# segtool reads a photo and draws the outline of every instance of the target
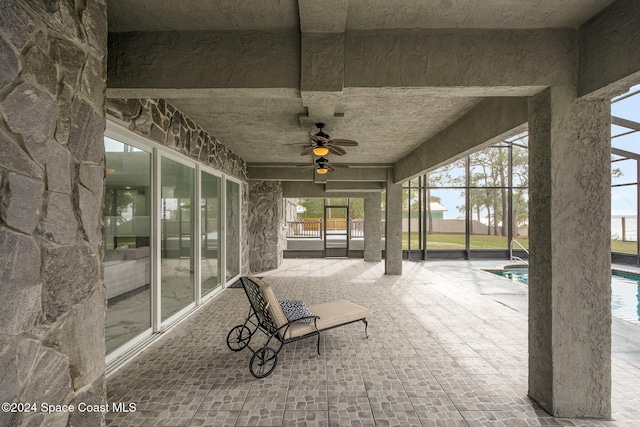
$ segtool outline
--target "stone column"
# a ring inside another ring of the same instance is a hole
[[[364,261],[378,262],[381,261],[381,249],[382,245],[381,234],[381,197],[379,193],[370,193],[364,199]]]
[[[284,233],[283,194],[281,182],[271,181],[262,181],[250,180],[249,185],[248,222],[247,231],[249,254],[249,264],[251,273],[257,273],[278,268],[283,261],[283,250],[286,244],[286,234]]]
[[[609,418],[611,413],[610,205],[611,185],[610,168],[610,104],[608,100],[576,100],[575,90],[552,88],[532,97],[529,104],[530,190],[530,244],[531,248],[529,282],[529,395],[554,416]]]
[[[386,227],[385,250],[385,274],[392,275],[402,275],[402,184],[393,184],[393,170],[389,169],[388,173],[386,191]]]
[[[102,215],[104,176],[104,104],[107,32],[106,4],[104,0],[84,2],[54,1],[3,1],[0,14],[0,402],[33,402],[39,407],[35,412],[0,413],[0,425],[104,425],[104,413],[44,413],[39,410],[42,402],[52,405],[105,403],[105,354],[104,325],[106,306],[102,276]]]

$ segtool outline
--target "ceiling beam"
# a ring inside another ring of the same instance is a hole
[[[300,19],[300,30],[304,33],[341,33],[345,31],[347,19],[348,4],[348,0],[324,0],[320,2],[316,0],[298,0],[298,7]]]
[[[325,184],[325,192],[382,192],[385,188],[385,184],[381,182],[342,182],[330,181]]]
[[[489,88],[486,95],[529,96],[546,86],[575,81],[576,32],[572,30],[394,30],[350,31],[331,33],[303,33],[288,31],[262,31],[109,33],[108,89],[164,89],[205,90],[219,88],[279,89],[292,88],[311,94],[324,93],[331,96],[340,95],[342,88],[443,88],[463,93],[478,93],[478,88]],[[322,108],[323,99],[305,101],[308,106]],[[334,99],[334,114],[340,112]]]
[[[317,197],[323,198],[328,197],[362,198],[366,197],[371,194],[371,191],[356,192],[350,191],[337,192],[329,191],[330,192],[325,191],[325,185],[321,184],[316,184],[309,182],[283,182],[283,197],[288,198]]]
[[[300,88],[300,36],[298,31],[225,31],[117,33],[109,33],[107,77],[109,89],[123,89],[174,89],[250,88],[254,89],[271,88]]]
[[[640,2],[633,0],[618,0],[576,31],[565,29],[509,30],[454,29],[448,30],[390,30],[346,31],[343,26],[346,0],[336,0],[337,7],[319,12],[313,2],[300,0],[302,27],[312,29],[301,33],[292,30],[270,31],[203,31],[109,33],[108,88],[122,93],[108,95],[126,97],[125,89],[172,89],[176,96],[184,96],[178,91],[222,88],[291,89],[309,92],[307,106],[338,112],[339,95],[343,87],[400,88],[444,88],[456,91],[473,91],[479,88],[494,88],[501,95],[524,96],[527,89],[575,82],[575,58],[579,56],[579,96],[612,98],[640,80],[640,55],[636,54],[640,43]],[[317,92],[332,96],[332,108],[326,107],[326,99],[320,99]]]
[[[345,87],[430,87],[461,88],[494,87],[501,90],[512,87],[516,96],[522,96],[519,88],[531,86],[545,86],[574,83],[576,74],[577,34],[575,30],[563,29],[539,30],[513,30],[443,29],[432,30],[347,31],[345,49]]]
[[[394,171],[394,183],[402,182],[452,161],[478,149],[481,145],[487,145],[501,141],[524,129],[528,119],[528,104],[526,98],[501,97],[503,98],[488,98],[481,101],[470,111],[451,125],[409,153],[395,164]]]
[[[341,119],[341,113],[337,111],[342,100],[342,93],[344,82],[344,59],[345,31],[347,18],[348,0],[328,0],[320,2],[316,0],[298,0],[298,6],[300,18],[301,44],[300,92],[303,103],[307,110],[307,114],[300,117],[300,122],[303,127],[307,127],[317,122],[332,123],[335,116]]]
[[[247,165],[247,172],[249,180],[274,181],[306,181],[313,182],[314,178],[314,172],[313,168],[301,168],[293,166],[287,167],[267,166],[267,167]]]
[[[640,2],[636,0],[618,0],[605,9],[581,27],[579,31],[579,50],[580,54],[578,94],[583,97],[601,98],[610,99],[627,91],[631,86],[640,83]]]
[[[329,182],[386,182],[387,168],[390,166],[384,165],[380,165],[368,167],[358,167],[340,168],[326,175],[317,175],[312,167],[304,168],[293,166],[265,165],[253,165],[249,164],[247,168],[249,180],[279,181],[299,181],[318,182],[322,183]]]
[[[320,121],[331,126],[334,117],[342,100],[344,77],[344,33],[331,34],[321,33],[302,33],[301,38],[301,81],[300,93],[303,105],[307,108],[307,114],[300,117],[301,126],[309,126]]]

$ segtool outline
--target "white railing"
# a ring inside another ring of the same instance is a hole
[[[287,221],[287,238],[322,238],[324,225],[323,219],[298,219],[300,220]],[[353,219],[349,221],[350,238],[357,238],[364,237],[364,219]],[[346,231],[346,219],[342,218],[327,219],[327,231]]]
[[[297,220],[295,221],[287,221],[287,238],[322,238],[322,220]]]
[[[510,260],[513,261],[517,261],[522,262],[527,265],[529,265],[528,261],[521,258],[513,255],[513,245],[514,243],[527,253],[527,255],[529,255],[529,251],[521,244],[516,240],[512,239],[509,246]]]

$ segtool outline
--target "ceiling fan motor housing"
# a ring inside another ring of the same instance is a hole
[[[322,130],[325,126],[325,124],[323,123],[316,123],[316,126],[319,130],[319,132],[314,135],[325,139],[328,140],[330,139],[330,136],[322,131]]]

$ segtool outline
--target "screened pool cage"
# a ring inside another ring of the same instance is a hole
[[[479,258],[506,259],[513,257],[526,260],[528,254],[528,134],[522,133],[495,145],[483,149],[426,174],[408,181],[403,187],[403,247],[405,259],[418,260],[430,258],[475,259]]]
[[[436,259],[510,259],[526,262],[529,248],[529,216],[528,132],[523,132],[495,145],[487,147],[403,184],[403,215],[402,222],[403,258],[411,260]],[[640,85],[612,100],[611,233],[612,262],[640,265],[638,234],[640,219],[638,213],[640,161]],[[363,238],[363,215],[359,208],[363,199],[287,199],[287,236],[289,241],[297,239],[323,239],[331,230],[348,229],[350,240]],[[349,213],[339,218],[325,218],[321,205],[350,205]],[[384,240],[384,191],[381,197],[382,221],[382,236]]]
[[[638,237],[639,221],[638,209],[639,191],[638,181],[640,164],[640,86],[636,86],[625,94],[613,99],[611,107],[612,121],[611,133],[612,155],[611,234],[612,238],[611,242],[612,262],[640,265]]]

